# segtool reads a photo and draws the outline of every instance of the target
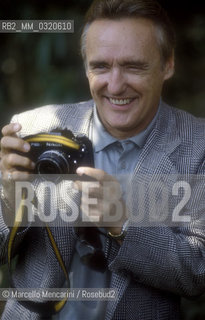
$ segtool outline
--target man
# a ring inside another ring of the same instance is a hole
[[[169,20],[159,4],[151,0],[98,0],[93,3],[86,17],[86,22],[82,37],[82,53],[93,100],[81,104],[58,106],[47,106],[29,111],[14,117],[12,123],[3,127],[1,171],[4,183],[2,202],[3,213],[12,214],[9,210],[10,202],[9,186],[13,181],[28,180],[35,165],[26,155],[31,146],[21,137],[40,132],[48,132],[57,127],[67,128],[77,134],[85,134],[90,138],[93,144],[95,168],[81,167],[76,170],[79,176],[85,175],[99,182],[98,188],[92,188],[89,197],[97,199],[97,203],[89,207],[86,203],[88,199],[86,192],[82,193],[81,202],[82,214],[98,217],[100,222],[109,212],[107,203],[112,194],[103,197],[105,190],[104,182],[113,180],[118,193],[122,188],[122,195],[119,202],[122,213],[117,224],[97,229],[101,238],[102,247],[107,263],[103,272],[83,263],[81,259],[86,249],[71,227],[53,230],[54,237],[69,273],[72,288],[115,288],[118,292],[118,300],[103,302],[69,302],[55,315],[54,319],[122,319],[180,319],[180,296],[193,296],[203,293],[205,288],[205,234],[203,225],[198,220],[196,225],[192,223],[173,228],[165,223],[154,225],[144,224],[140,225],[135,218],[141,211],[141,198],[137,198],[137,189],[140,184],[165,176],[166,182],[179,175],[204,175],[205,126],[204,122],[182,111],[167,106],[160,98],[164,82],[174,74],[174,36]],[[20,256],[14,276],[16,286],[27,287],[61,287],[65,282],[57,259],[49,242],[48,236],[43,228],[26,228],[18,233],[16,249]],[[2,319],[44,319],[40,312],[25,307],[15,300],[8,300]],[[1,258],[5,262],[6,248],[9,230],[1,215]],[[123,178],[131,175],[131,201],[126,199],[129,183]],[[76,190],[71,193],[82,191],[82,182],[76,181],[74,185]],[[146,209],[148,204],[145,194],[142,194]],[[126,205],[131,216],[126,216]],[[19,156],[16,151],[25,154]]]

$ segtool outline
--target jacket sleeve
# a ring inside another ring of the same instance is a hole
[[[176,230],[166,227],[130,227],[127,235],[116,257],[110,265],[110,269],[115,272],[127,272],[132,274],[135,280],[145,285],[154,287],[163,290],[167,290],[180,295],[188,296],[192,296],[204,293],[205,287],[205,240],[204,231],[199,228],[187,228]]]
[[[111,271],[119,273],[129,274],[138,282],[148,286],[186,296],[194,296],[204,293],[205,289],[205,217],[204,182],[204,174],[202,170],[200,173],[200,182],[191,186],[192,192],[192,201],[189,201],[183,214],[187,216],[191,215],[191,221],[188,223],[182,223],[175,226],[172,224],[159,224],[154,226],[142,225],[135,223],[130,224],[127,234],[117,254],[109,266]]]

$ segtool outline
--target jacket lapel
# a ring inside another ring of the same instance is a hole
[[[150,174],[156,176],[154,175],[177,173],[174,165],[170,159],[170,156],[177,148],[180,145],[181,141],[177,131],[175,115],[172,109],[165,104],[161,103],[158,118],[155,126],[148,138],[142,151],[135,169],[133,176],[135,177],[141,174],[146,176],[147,175],[150,179]]]

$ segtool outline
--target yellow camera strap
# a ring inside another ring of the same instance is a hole
[[[22,301],[18,301],[27,308],[35,312],[39,312],[41,315],[45,315],[52,314],[59,312],[63,307],[67,301],[67,299],[65,298],[59,301],[55,301],[35,302],[30,300]],[[24,193],[23,196],[15,218],[14,225],[11,229],[9,237],[8,246],[8,267],[10,275],[10,281],[13,288],[15,288],[14,281],[13,283],[12,276],[12,269],[11,265],[12,255],[12,251],[14,247],[14,242],[17,234],[20,227],[20,221],[22,221],[24,214],[23,204],[24,200]],[[69,276],[67,271],[62,257],[55,240],[51,231],[51,230],[47,224],[45,227],[52,247],[56,257],[63,272],[67,281],[68,286],[68,290],[70,289],[70,285]]]
[[[80,149],[80,145],[77,143],[73,141],[73,140],[63,136],[50,134],[46,134],[42,133],[44,134],[38,134],[34,136],[31,136],[26,139],[27,142],[47,142],[58,143],[70,148],[78,150]]]

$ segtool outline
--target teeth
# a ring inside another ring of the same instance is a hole
[[[130,103],[131,101],[131,99],[113,99],[111,98],[109,99],[112,104],[121,105],[125,105]]]

